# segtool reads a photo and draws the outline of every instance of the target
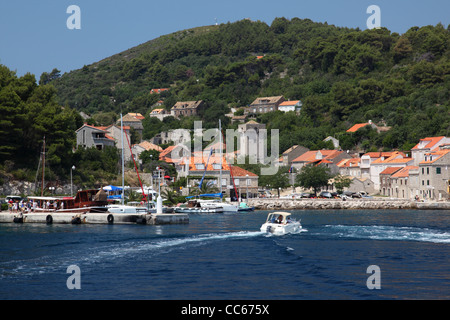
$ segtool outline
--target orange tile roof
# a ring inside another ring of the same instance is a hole
[[[195,165],[197,164],[201,164],[206,165],[207,161],[208,163],[208,167],[207,165],[206,171],[211,171],[218,170],[220,169],[215,169],[213,168],[213,164],[220,164],[220,157],[218,156],[211,156],[209,159],[209,163],[208,161],[208,157],[200,156],[192,156],[187,159],[185,158],[178,164],[182,165],[186,165],[188,161],[189,164],[189,171],[205,171],[205,169],[197,169]],[[229,167],[226,161],[225,157],[222,157],[222,170],[229,170]]]
[[[128,113],[128,115],[129,115],[136,118],[136,119],[141,120],[145,119],[145,118],[142,114],[138,113]]]
[[[384,157],[386,158],[381,157],[373,161],[372,164],[385,163],[391,163],[391,162],[395,163],[394,159],[395,161],[398,157],[398,159],[402,159],[404,156],[405,155],[401,152],[395,151],[396,152],[392,152],[392,154],[388,157]],[[411,159],[411,158],[407,158],[410,159],[409,162]]]
[[[368,152],[364,154],[364,156],[367,155],[371,158],[375,158],[386,157],[384,158],[390,157],[394,153],[396,152],[401,155],[406,156],[403,152],[393,151],[389,152]]]
[[[249,171],[244,169],[237,166],[231,166],[231,170],[233,177],[244,177],[248,175],[249,176],[256,177],[259,176]]]
[[[144,140],[140,143],[138,145],[147,150],[152,150],[163,151],[163,149],[159,146]]]
[[[390,175],[396,172],[401,169],[403,168],[400,167],[389,167],[387,168],[381,172],[380,171],[380,175],[383,174],[388,174]]]
[[[343,152],[344,151],[333,150],[311,150],[313,151],[308,151],[300,156],[293,160],[293,162],[308,162],[306,163],[317,162],[323,160],[329,160],[333,159],[337,156]],[[322,155],[322,159],[318,159],[316,158],[317,154],[319,151]]]
[[[170,146],[168,147],[161,152],[159,156],[160,160],[168,155],[176,146]]]
[[[383,163],[405,163],[409,162],[413,160],[413,158],[388,158],[390,159],[386,159]]]
[[[448,153],[450,153],[450,150],[448,149],[444,149],[446,150],[438,150],[433,152],[427,153],[426,154],[427,158],[431,158],[433,160],[421,161],[420,164],[429,164],[433,163]]]
[[[429,149],[436,145],[441,139],[446,138],[443,136],[439,136],[441,137],[427,137],[423,139],[420,139],[419,143],[414,147],[410,150],[412,150]],[[420,146],[422,142],[429,142],[425,144],[424,145],[421,149],[419,146]]]
[[[164,91],[166,91],[170,89],[168,88],[154,88],[156,89],[151,89],[150,92],[152,94],[158,94]]]
[[[412,170],[420,168],[416,166],[406,166],[393,174],[392,177],[396,178],[400,178],[409,177],[409,171]]]
[[[299,100],[296,100],[292,101],[286,101],[282,102],[279,106],[291,106],[295,105],[301,101]]]
[[[360,165],[361,158],[352,158],[348,159],[342,159],[338,164],[337,162],[337,166],[342,168],[349,167],[356,167]]]
[[[366,126],[370,124],[368,123],[359,123],[361,124],[356,124],[351,127],[351,128],[346,131],[347,132],[355,132],[361,128]]]

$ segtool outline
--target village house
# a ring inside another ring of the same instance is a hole
[[[390,167],[397,167],[401,168],[409,165],[413,165],[414,161],[413,159],[408,157],[402,152],[395,151],[391,152],[389,156],[382,155],[381,157],[377,158],[371,162],[370,167],[370,179],[375,183],[375,187],[380,193],[382,190],[380,184],[380,176],[381,172]]]
[[[168,88],[153,88],[150,90],[150,94],[159,94],[165,91],[167,91],[170,89]]]
[[[141,115],[143,114],[137,113],[128,113],[120,119],[117,120],[116,125],[120,127],[121,123],[122,123],[124,127],[128,127],[133,128],[138,135],[139,135],[138,140],[139,141],[141,141],[143,133],[143,128],[142,121],[145,117]]]
[[[423,139],[420,139],[419,143],[411,149],[412,157],[414,160],[414,165],[418,166],[420,162],[424,161],[425,154],[430,152],[434,149],[439,147],[440,145],[449,144],[450,142],[450,137],[440,136],[438,137],[427,137]]]
[[[98,150],[102,150],[106,147],[111,146],[115,146],[122,153],[122,139],[121,128],[115,125],[111,125],[106,127],[97,127],[85,124],[83,126],[76,130],[77,142],[77,147],[89,148],[94,147],[98,149]],[[124,157],[125,161],[131,160],[130,141],[130,126],[123,126],[124,138]]]
[[[202,99],[197,101],[185,101],[177,102],[171,109],[171,115],[177,118],[181,116],[193,116],[198,115],[199,111],[205,106],[205,104]]]
[[[382,132],[388,131],[392,128],[385,126],[378,126],[373,123],[372,120],[370,120],[366,123],[359,123],[354,125],[345,132],[352,133],[353,133],[364,127],[369,126],[374,129],[379,133]]]
[[[402,168],[391,175],[390,179],[391,183],[391,195],[397,198],[412,200],[414,200],[416,195],[416,191],[418,186],[418,171],[419,167],[415,166],[407,166]]]
[[[347,177],[350,178],[351,182],[349,187],[344,189],[346,189],[346,191],[349,191],[357,193],[364,192],[367,194],[371,195],[375,193],[376,193],[376,191],[374,187],[374,183],[368,178],[360,178],[351,176]]]
[[[424,199],[439,200],[449,200],[449,194],[450,172],[449,168],[450,164],[450,145],[444,145],[439,148],[437,148],[430,152],[424,154],[424,160],[419,163],[419,197]]]
[[[136,160],[138,160],[141,153],[145,151],[154,150],[160,152],[164,150],[159,146],[145,140],[141,142],[141,143],[133,145],[132,148],[132,152]]]
[[[266,143],[266,139],[267,135],[262,135],[261,130],[265,130],[266,127],[265,124],[260,124],[253,120],[246,123],[238,125],[239,143],[240,148],[239,152],[240,156],[246,157],[250,157],[252,161],[260,163],[264,162]]]
[[[392,175],[403,168],[400,167],[389,167],[380,172],[379,176],[380,184],[379,182],[381,194],[387,196],[394,196],[392,180]]]
[[[279,158],[278,165],[281,166],[286,166],[291,167],[293,160],[297,158],[310,150],[309,149],[302,146],[296,145],[294,145],[282,153],[281,157]]]
[[[343,176],[349,176],[359,178],[361,178],[361,170],[360,166],[361,158],[347,158],[342,160],[336,164],[339,169],[339,174]]]
[[[261,97],[256,99],[251,103],[249,107],[246,108],[246,113],[253,114],[258,114],[270,112],[279,110],[278,109],[280,104],[285,101],[284,97],[282,96],[275,96],[271,97]]]
[[[352,157],[347,153],[342,151],[336,150],[316,150],[312,151],[308,151],[303,154],[292,161],[292,166],[298,173],[303,166],[311,164],[314,165],[321,165],[327,167],[333,175],[339,173],[339,167],[336,165],[343,159],[349,159]]]
[[[302,105],[302,102],[299,100],[294,100],[292,101],[285,101],[279,104],[278,109],[278,110],[286,113],[292,111],[297,113],[298,114],[300,113]]]
[[[171,116],[170,112],[163,108],[156,108],[151,111],[150,110],[149,117],[159,118],[158,119],[162,122],[165,117]]]
[[[200,155],[193,155],[186,157],[176,164],[176,168],[179,176],[185,176],[188,180],[188,187],[190,191],[199,183],[204,175],[205,181],[209,181],[227,196],[233,198],[238,198],[247,197],[247,191],[249,197],[256,197],[258,192],[258,176],[251,172],[236,166],[228,164],[225,156],[216,155],[208,156],[209,152],[205,151]],[[219,184],[221,179],[222,185]]]
[[[76,143],[77,147],[90,148],[94,147],[98,149],[98,150],[102,150],[106,147],[111,146],[115,146],[115,142],[114,138],[110,136],[108,131],[105,129],[108,127],[96,127],[85,123],[84,125],[75,131],[76,135],[77,141]]]

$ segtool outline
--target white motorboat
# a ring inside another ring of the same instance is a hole
[[[148,212],[147,208],[143,207],[138,207],[123,205],[118,205],[112,204],[114,205],[108,205],[108,212],[113,213],[117,213],[117,214],[121,213],[126,214],[147,214]]]
[[[271,233],[277,235],[282,235],[290,233],[297,233],[301,231],[302,227],[299,221],[290,218],[291,213],[285,212],[272,212],[274,213],[269,213],[266,222],[262,225],[260,229],[262,232],[266,232]]]
[[[225,213],[228,212],[238,212],[239,207],[236,205],[225,202],[223,202],[220,200],[212,199],[214,200],[208,200],[198,199],[197,201],[199,202],[201,207],[204,208],[210,208],[221,207]]]
[[[188,205],[183,205],[175,208],[174,211],[176,213],[223,213],[224,211],[223,207],[216,204],[209,203],[208,205],[198,200],[189,200],[187,204]]]

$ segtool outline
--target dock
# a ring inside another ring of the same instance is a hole
[[[153,225],[176,224],[189,224],[189,216],[186,214],[175,213],[165,214],[164,213],[160,214],[153,213],[147,214],[134,214],[112,213],[107,212],[101,213],[89,213],[89,212],[80,214],[66,213],[61,213],[55,212],[51,213],[47,212],[37,213],[11,213],[3,210],[0,214],[0,223],[33,223],[56,224],[132,224]]]

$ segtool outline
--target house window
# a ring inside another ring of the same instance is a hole
[[[441,168],[440,167],[436,167],[436,174],[441,174]]]
[[[220,170],[221,166],[220,164],[216,163],[213,164],[213,169],[216,170]]]
[[[200,163],[196,164],[195,165],[196,169],[199,170],[204,170],[205,168],[204,164]]]
[[[429,174],[429,167],[427,167],[427,174]]]
[[[427,180],[427,185],[429,185],[429,180]]]
[[[422,180],[422,185],[424,185],[424,180]]]
[[[424,168],[422,168],[422,174],[424,174]]]

